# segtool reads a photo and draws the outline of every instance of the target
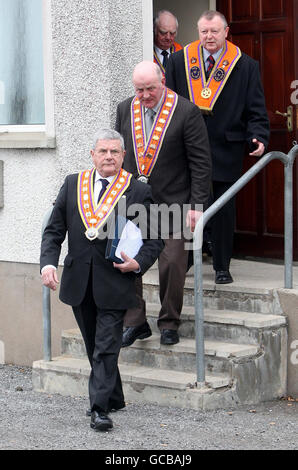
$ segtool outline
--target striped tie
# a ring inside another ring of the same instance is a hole
[[[208,63],[209,63],[206,73],[206,79],[208,80],[209,77],[215,63],[215,61],[212,55],[210,55],[207,59]]]

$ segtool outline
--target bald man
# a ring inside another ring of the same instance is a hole
[[[190,210],[185,210],[185,223],[192,231],[201,213],[197,206],[206,206],[208,199],[211,171],[211,161],[207,131],[199,108],[165,87],[165,79],[157,65],[153,62],[145,61],[136,66],[133,73],[133,83],[136,95],[119,104],[117,109],[116,128],[124,137],[126,152],[124,168],[146,184],[151,186],[154,202],[170,207],[173,203],[177,205],[183,214],[183,207],[188,206]],[[182,226],[176,227],[172,223],[169,227],[169,236],[165,237],[165,247],[159,258],[159,276],[161,308],[158,320],[158,326],[161,332],[161,344],[176,344],[179,340],[178,330],[183,302],[183,291],[188,261],[188,251],[185,246]],[[139,286],[140,301],[139,308],[127,311],[124,321],[123,347],[131,345],[137,339],[143,339],[152,335],[146,319],[145,303]]]
[[[164,75],[167,63],[167,62],[171,54],[177,51],[182,49],[182,47],[179,43],[175,42],[175,40],[178,30],[178,21],[176,17],[170,12],[166,10],[159,11],[154,19],[154,61],[160,68]]]

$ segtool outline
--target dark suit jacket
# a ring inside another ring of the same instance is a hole
[[[93,294],[96,305],[104,309],[127,309],[137,305],[135,290],[135,273],[127,273],[123,274],[117,269],[113,267],[113,262],[105,259],[107,239],[102,240],[98,239],[89,242],[85,235],[85,227],[81,219],[77,205],[77,174],[67,176],[57,198],[48,224],[43,233],[41,248],[40,265],[41,269],[48,264],[58,266],[62,242],[68,233],[68,253],[64,261],[64,267],[61,281],[60,298],[64,303],[74,306],[81,304],[85,294],[91,268],[93,279]],[[133,204],[144,204],[149,214],[149,205],[153,202],[150,188],[132,178],[130,185],[120,200],[125,196],[128,209]],[[157,239],[153,240],[145,239],[143,245],[135,258],[141,267],[141,275],[148,270],[155,261],[163,247],[163,242]]]
[[[246,142],[252,150],[251,139],[256,138],[267,146],[269,137],[269,122],[266,110],[264,95],[259,72],[258,63],[243,52],[230,76],[214,107],[211,115],[204,115],[210,142],[212,158],[213,180],[231,182],[239,178],[241,173]],[[171,55],[168,62],[166,72],[166,85],[189,100],[189,95],[185,71],[184,56],[183,49]]]
[[[193,208],[195,204],[206,204],[208,200],[211,172],[211,159],[207,131],[200,110],[194,105],[182,97],[178,97],[178,102],[170,123],[166,132],[158,158],[150,177],[149,182],[151,186],[154,200],[158,203],[165,203],[169,205],[176,203],[180,205],[191,204]],[[133,146],[131,124],[131,103],[133,96],[118,105],[115,129],[124,137],[126,151],[123,167],[137,177],[138,175]]]

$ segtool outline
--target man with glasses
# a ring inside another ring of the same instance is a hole
[[[135,286],[135,276],[142,275],[154,263],[163,247],[163,243],[158,237],[144,238],[142,246],[133,258],[121,251],[122,262],[117,259],[115,263],[107,257],[107,226],[125,204],[128,213],[131,207],[138,207],[145,212],[150,227],[150,208],[152,201],[150,187],[135,180],[130,173],[122,169],[125,153],[123,137],[113,129],[100,129],[96,135],[91,153],[92,163],[88,169],[67,176],[57,198],[50,218],[42,237],[40,264],[43,284],[53,290],[57,290],[58,284],[57,267],[63,241],[68,234],[68,253],[65,259],[59,295],[61,301],[71,306],[84,340],[91,369],[89,380],[90,409],[87,413],[91,415],[90,427],[96,431],[106,431],[114,427],[108,413],[125,407],[121,378],[118,368],[118,358],[122,340],[123,320],[126,310],[137,305]]]

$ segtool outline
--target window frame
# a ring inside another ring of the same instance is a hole
[[[51,0],[42,0],[42,19],[43,41],[43,57],[44,79],[44,93],[45,115],[45,124],[39,125],[0,125],[0,148],[56,148],[54,120],[54,95],[53,78],[52,45],[52,33],[51,10]]]

